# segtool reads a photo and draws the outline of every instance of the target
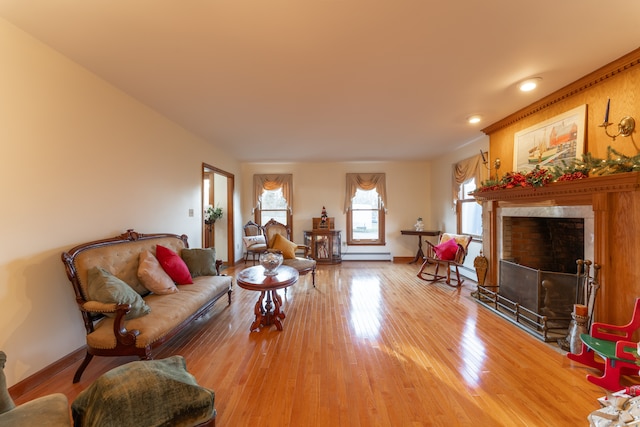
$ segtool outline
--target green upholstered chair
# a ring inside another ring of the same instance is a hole
[[[6,359],[6,354],[0,351],[0,426],[23,427],[45,426],[50,427],[67,427],[71,426],[71,421],[69,410],[68,399],[64,394],[58,393],[49,395],[35,399],[18,406],[16,406],[9,394],[7,388],[4,370]]]
[[[102,375],[86,389],[82,391],[72,403],[71,408],[75,427],[88,426],[115,427],[159,427],[214,426],[216,413],[214,406],[214,392],[197,384],[195,378],[187,371],[185,360],[182,356],[175,355],[165,359],[136,361],[115,368]]]

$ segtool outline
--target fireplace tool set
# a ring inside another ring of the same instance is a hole
[[[582,346],[580,335],[584,333],[588,333],[591,325],[596,296],[599,287],[598,278],[598,274],[600,267],[597,263],[593,265],[593,277],[590,276],[590,269],[592,262],[588,260],[577,260],[578,270],[578,276],[583,270],[585,279],[581,290],[579,285],[576,294],[576,303],[574,307],[567,337],[558,339],[558,345],[564,350],[576,354],[580,353]]]

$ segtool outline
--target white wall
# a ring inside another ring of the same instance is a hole
[[[71,286],[66,277],[59,254],[79,243],[114,236],[131,227],[142,233],[171,232],[188,234],[191,247],[201,246],[201,170],[204,162],[235,175],[234,207],[236,259],[242,255],[242,224],[251,219],[253,173],[292,173],[294,177],[294,239],[301,242],[303,230],[311,228],[311,218],[320,216],[322,206],[326,206],[329,216],[336,217],[336,228],[344,230],[347,223],[343,212],[346,172],[385,172],[388,190],[387,247],[356,248],[359,252],[384,250],[395,256],[409,257],[415,255],[416,245],[413,236],[401,236],[400,229],[410,229],[420,215],[428,229],[455,230],[455,220],[450,201],[451,164],[488,147],[488,138],[476,141],[455,154],[432,161],[257,164],[240,164],[220,150],[176,125],[34,39],[0,18],[0,140],[3,146],[0,161],[0,187],[2,196],[0,266],[0,347],[9,357],[5,370],[10,387],[84,345],[84,331]],[[189,208],[196,216],[188,217]]]
[[[236,186],[240,185],[239,164],[224,153],[131,98],[0,18],[0,140],[3,148],[0,157],[0,185],[2,200],[0,231],[0,348],[9,355],[5,371],[10,386],[83,346],[85,333],[71,286],[66,277],[59,254],[79,243],[114,236],[131,227],[142,233],[169,232],[188,234],[191,247],[201,246],[201,172],[203,161],[236,175]],[[190,208],[196,213],[192,218],[187,215]]]
[[[432,161],[432,175],[436,184],[432,189],[431,215],[434,222],[434,226],[444,232],[456,233],[456,216],[454,206],[452,202],[452,173],[455,163],[479,154],[481,149],[488,152],[489,146],[489,136],[482,136],[456,151],[437,158]],[[461,271],[462,274],[476,280],[475,270],[473,268],[473,261],[480,251],[482,246],[481,242],[474,242],[470,244],[469,251],[464,264],[467,268]],[[442,177],[442,179],[437,179],[434,177]]]
[[[415,255],[417,248],[416,236],[402,236],[400,229],[412,229],[418,217],[422,217],[426,227],[432,224],[430,216],[431,205],[430,162],[415,162],[351,162],[329,163],[243,163],[242,168],[243,185],[241,191],[243,209],[241,215],[243,223],[253,218],[252,212],[253,196],[253,174],[288,173],[293,174],[293,237],[296,242],[303,242],[303,231],[312,229],[312,217],[320,217],[322,208],[326,206],[328,217],[335,217],[336,229],[343,230],[342,239],[346,243],[346,215],[343,213],[346,187],[346,173],[386,173],[388,208],[385,222],[386,246],[347,247],[343,245],[343,252],[390,252],[392,257],[407,257]],[[242,253],[241,247],[238,253]]]

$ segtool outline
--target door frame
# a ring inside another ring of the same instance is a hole
[[[235,245],[234,230],[234,211],[233,207],[234,189],[234,184],[235,178],[233,174],[203,162],[202,165],[201,190],[201,203],[203,203],[205,195],[204,192],[204,180],[209,173],[219,174],[227,178],[227,213],[226,217],[227,235],[227,252],[228,258],[227,265],[231,266],[235,264],[235,253],[234,249]],[[205,241],[206,226],[202,220],[202,241]],[[204,212],[204,206],[203,205],[200,212]]]

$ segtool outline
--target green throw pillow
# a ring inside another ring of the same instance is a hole
[[[198,385],[195,378],[187,370],[183,356],[176,355],[165,359],[136,361],[114,368],[101,376],[87,388],[78,394],[71,407],[75,426],[100,426],[109,427],[138,426],[167,426],[178,427],[199,425],[215,417],[216,411],[214,407],[215,395],[213,390]]]
[[[89,299],[108,304],[112,303],[121,304],[131,304],[131,309],[125,318],[130,319],[140,317],[149,313],[151,309],[145,302],[140,295],[136,292],[126,283],[100,267],[92,267],[88,272],[88,277],[87,288]]]
[[[185,262],[190,272],[193,277],[202,276],[213,276],[217,275],[216,266],[216,256],[215,249],[211,248],[206,248],[202,249],[198,248],[191,249],[185,248],[181,250],[181,257]]]

